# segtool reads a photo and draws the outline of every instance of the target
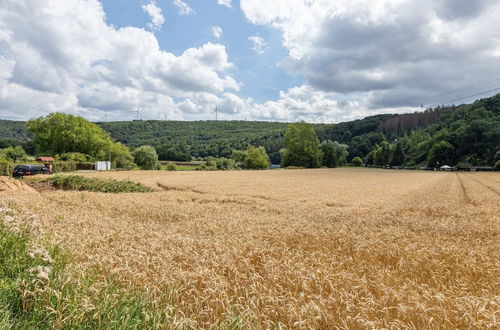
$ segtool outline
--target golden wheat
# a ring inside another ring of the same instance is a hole
[[[210,172],[127,172],[91,173],[87,175],[137,181],[154,188],[154,193],[112,194],[81,192],[46,191],[39,194],[17,192],[15,197],[41,219],[44,231],[57,243],[70,248],[75,256],[73,266],[83,272],[90,267],[97,267],[117,275],[124,287],[140,288],[158,302],[167,297],[173,305],[174,324],[205,328],[216,327],[233,315],[241,318],[244,326],[262,328],[277,326],[315,328],[494,328],[500,326],[500,243],[500,175],[496,173],[455,173],[353,169]],[[0,192],[0,198],[9,192]]]

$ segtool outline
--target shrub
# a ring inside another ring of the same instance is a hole
[[[500,160],[498,160],[495,164],[494,168],[497,170],[500,170]]]
[[[0,160],[0,176],[11,176],[14,168],[14,164],[8,161],[4,160]]]
[[[146,170],[153,170],[157,169],[158,156],[155,149],[150,146],[141,146],[134,151],[133,155],[135,162],[141,169]]]
[[[231,159],[228,159],[223,157],[221,158],[217,158],[215,161],[215,165],[218,170],[230,170],[235,168],[235,161]]]
[[[27,157],[25,150],[20,146],[17,146],[13,147],[9,147],[2,150],[1,152],[5,157],[6,159],[15,163],[20,161],[24,161],[28,158]]]
[[[42,181],[51,183],[56,188],[66,190],[89,191],[95,192],[116,193],[143,192],[151,192],[151,189],[146,187],[141,184],[130,181],[119,181],[111,179],[105,179],[91,178],[75,175],[54,175]]]
[[[241,167],[245,169],[265,169],[269,168],[270,164],[270,160],[268,156],[264,147],[259,147],[249,146],[246,151],[240,150],[233,150],[231,157],[235,163],[235,167]]]
[[[358,156],[357,156],[353,158],[351,162],[352,162],[353,165],[359,167],[363,165],[363,160]]]
[[[77,167],[76,163],[74,162],[54,162],[53,164],[52,171],[53,173],[68,172],[76,171]]]
[[[244,169],[265,169],[269,168],[270,164],[269,156],[267,154],[264,147],[256,147],[250,146],[247,150],[247,154],[244,160],[243,165]]]
[[[177,168],[176,164],[172,162],[168,162],[166,166],[166,169],[169,171],[176,171],[177,169]]]

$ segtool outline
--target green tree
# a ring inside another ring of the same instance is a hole
[[[231,157],[235,162],[241,166],[243,166],[244,161],[247,156],[247,151],[241,150],[233,150],[231,156]]]
[[[382,167],[384,167],[388,165],[391,157],[391,152],[390,147],[388,143],[384,141],[381,145],[376,148],[373,153],[373,161],[374,165]]]
[[[322,154],[321,150],[319,148],[319,140],[312,125],[304,122],[297,123],[294,123],[289,125],[284,137],[284,145],[285,147],[282,151],[282,167],[295,166],[311,168],[316,168],[321,166]]]
[[[396,144],[396,146],[392,155],[390,165],[393,166],[401,166],[404,164],[405,160],[405,156],[401,141]]]
[[[363,165],[363,160],[359,157],[357,156],[352,159],[352,164],[355,166],[359,167]]]
[[[25,160],[27,155],[25,151],[22,147],[18,146],[14,146],[16,147],[9,147],[2,150],[2,152],[8,160],[10,160],[13,162],[21,161]]]
[[[84,162],[88,161],[88,159],[87,155],[81,153],[75,152],[69,152],[71,153],[66,153],[62,154],[57,157],[58,160],[67,161],[80,162]]]
[[[432,167],[437,167],[445,165],[445,164],[450,165],[454,155],[455,148],[449,142],[445,141],[441,141],[433,145],[433,146],[429,152],[427,164]]]
[[[142,146],[134,150],[133,155],[136,164],[144,170],[154,170],[157,168],[158,156],[155,149],[150,146]]]
[[[27,122],[27,127],[30,132],[34,134],[34,142],[37,152],[51,155],[62,154],[70,152],[76,152],[89,155],[95,158],[106,159],[107,152],[112,142],[111,138],[103,129],[81,117],[60,113],[53,113],[45,117],[41,117]]]
[[[323,154],[323,165],[332,168],[342,165],[346,164],[346,158],[348,154],[347,150],[348,146],[347,145],[338,143],[337,141],[325,140],[320,145],[320,149]]]
[[[130,169],[134,168],[134,158],[128,147],[118,142],[119,143],[113,143],[110,147],[109,151],[113,167],[116,168],[126,169]]]
[[[264,148],[265,147],[259,147],[249,146],[246,152],[246,156],[243,162],[243,167],[246,169],[265,169],[269,168],[270,164],[270,160]]]

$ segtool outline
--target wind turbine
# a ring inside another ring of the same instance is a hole
[[[218,108],[216,105],[215,112],[215,116],[216,114],[215,121],[218,121]]]
[[[139,106],[136,111],[133,112],[136,112],[136,119],[139,120],[139,114],[141,106]]]

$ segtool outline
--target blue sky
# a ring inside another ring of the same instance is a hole
[[[91,120],[131,120],[139,106],[141,119],[212,120],[215,106],[222,120],[304,121],[331,123],[351,120],[382,113],[400,113],[421,110],[421,106],[439,105],[446,101],[462,98],[458,103],[492,95],[500,90],[500,2],[496,0],[145,0],[75,0],[53,1],[27,0],[1,0],[0,5],[0,118],[22,120],[42,116],[55,111],[77,114]]]
[[[180,56],[186,49],[199,47],[208,42],[220,43],[225,45],[230,61],[236,65],[231,71],[233,77],[244,84],[238,94],[246,99],[250,97],[259,102],[278,98],[280,90],[285,90],[304,83],[304,79],[301,75],[288,74],[278,65],[279,61],[287,55],[287,50],[281,45],[281,34],[278,30],[265,26],[258,26],[249,22],[239,8],[239,1],[233,1],[231,9],[225,6],[217,5],[216,1],[199,0],[185,1],[196,13],[189,15],[179,15],[177,7],[170,1],[156,1],[156,5],[162,9],[162,13],[165,18],[165,22],[155,34],[162,49]],[[117,27],[134,26],[146,28],[151,18],[140,8],[149,1],[121,0],[105,0],[103,4],[108,23]],[[251,49],[252,43],[247,39],[252,36],[260,36],[267,43],[263,54],[258,54]],[[213,26],[222,27],[223,34],[219,41],[213,36],[212,31]]]

